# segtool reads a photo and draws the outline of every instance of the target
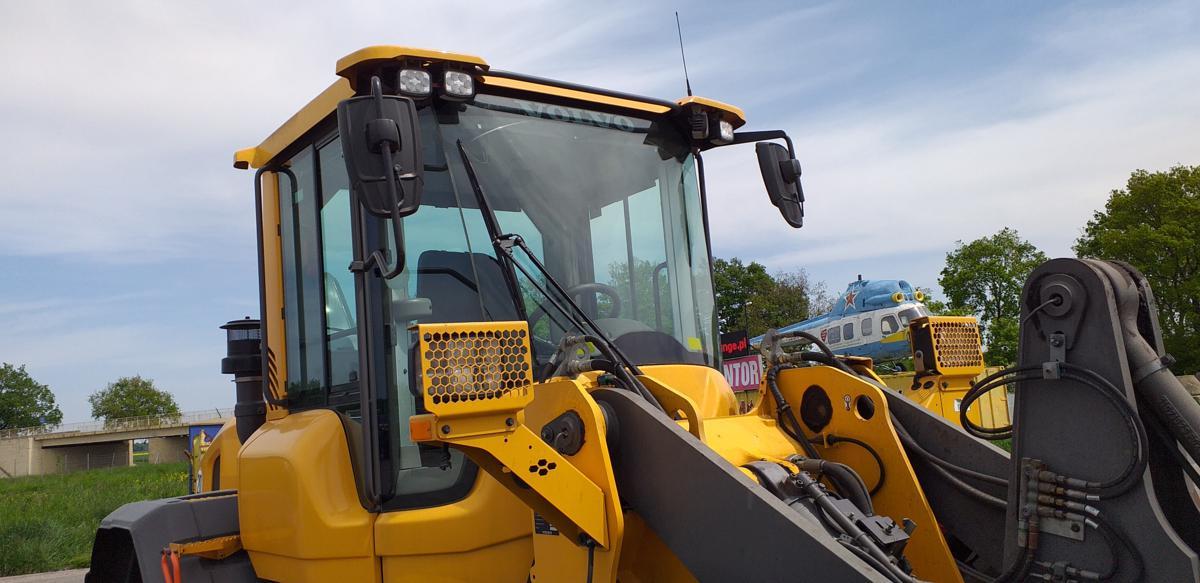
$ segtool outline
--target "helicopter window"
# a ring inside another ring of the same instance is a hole
[[[836,326],[828,329],[827,339],[828,337],[828,343],[835,344],[841,342],[841,329]]]
[[[873,332],[873,322],[872,318],[868,317],[861,320],[861,335],[865,337],[870,336]]]
[[[842,335],[846,341],[854,339],[854,326],[852,322],[842,325]]]
[[[914,307],[903,310],[898,313],[901,325],[906,326],[911,320],[927,316],[929,315],[928,311],[923,307]]]
[[[881,333],[884,335],[889,335],[894,333],[900,329],[894,316],[889,314],[882,317],[880,325],[881,327]]]

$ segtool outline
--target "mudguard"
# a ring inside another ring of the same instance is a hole
[[[163,548],[173,542],[185,542],[239,533],[237,491],[227,490],[165,499],[137,502],[124,505],[103,519],[97,531],[92,553],[90,570],[85,579],[85,583],[165,583],[161,564]],[[210,582],[257,582],[253,568],[244,550],[219,561],[192,556],[182,557],[180,564],[182,579],[189,583]]]

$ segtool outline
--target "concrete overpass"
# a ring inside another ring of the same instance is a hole
[[[0,478],[58,473],[97,468],[128,466],[134,463],[133,442],[146,439],[149,445],[148,458],[149,463],[162,463],[186,460],[186,450],[189,427],[195,425],[220,425],[232,418],[232,409],[188,412],[174,417],[141,417],[69,424],[54,426],[0,430]]]

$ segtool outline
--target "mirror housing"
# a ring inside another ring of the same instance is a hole
[[[372,79],[372,94],[343,100],[337,107],[338,126],[346,166],[352,192],[371,214],[388,218],[397,218],[409,215],[416,211],[420,204],[422,185],[423,161],[416,107],[411,98],[383,94],[377,77]]]
[[[799,161],[782,145],[772,142],[757,142],[756,152],[763,181],[771,202],[778,208],[785,221],[794,228],[802,228],[804,213],[804,196],[800,178],[801,168]]]

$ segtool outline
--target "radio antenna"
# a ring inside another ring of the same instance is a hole
[[[692,89],[690,85],[690,81],[688,75],[686,60],[679,16],[678,11],[675,11],[675,15],[681,55],[685,80],[686,91],[689,97],[693,95]]]

